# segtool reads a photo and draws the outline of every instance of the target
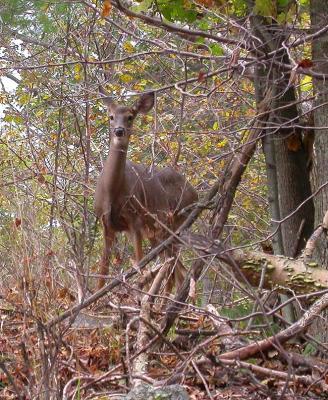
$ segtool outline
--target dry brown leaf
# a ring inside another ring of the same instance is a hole
[[[204,70],[200,70],[199,72],[197,81],[200,82],[204,82],[206,79],[206,74]]]
[[[305,59],[301,60],[298,64],[299,67],[304,68],[309,68],[313,66],[314,64],[312,60],[308,59]]]
[[[46,180],[43,174],[39,173],[41,174],[38,174],[37,179],[37,181],[41,184],[45,183],[46,181]]]
[[[112,8],[111,0],[105,0],[103,4],[103,8],[101,13],[101,17],[104,18],[109,16]]]
[[[22,222],[21,218],[16,217],[14,223],[16,228],[19,228],[20,227]]]
[[[289,151],[291,151],[296,152],[300,150],[301,146],[302,145],[301,140],[299,136],[295,134],[293,134],[289,136],[287,140],[287,147]]]
[[[210,8],[214,6],[214,0],[197,0],[197,4],[198,3],[206,7]]]

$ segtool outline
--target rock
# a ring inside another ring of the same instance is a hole
[[[131,390],[127,396],[122,398],[121,400],[190,400],[190,398],[186,391],[182,386],[178,385],[173,385],[167,386],[160,388],[156,388],[150,385],[143,384],[138,386]]]

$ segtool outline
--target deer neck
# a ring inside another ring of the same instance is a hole
[[[112,139],[111,143],[108,157],[106,161],[106,165],[104,169],[104,177],[106,189],[110,199],[110,203],[112,204],[117,202],[120,195],[124,194],[125,186],[125,173],[127,154],[128,146],[119,145]]]

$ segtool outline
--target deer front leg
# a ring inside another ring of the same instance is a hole
[[[100,265],[100,274],[103,276],[99,278],[98,285],[98,289],[102,288],[105,284],[105,278],[109,273],[109,260],[111,253],[112,246],[115,239],[115,232],[110,227],[108,221],[108,217],[104,216],[102,217],[103,233],[103,240],[104,238],[103,250]]]
[[[130,239],[132,243],[134,250],[134,256],[135,256],[133,268],[137,269],[139,273],[140,271],[138,265],[138,264],[143,257],[142,240],[142,235],[139,229],[131,229],[129,232]]]

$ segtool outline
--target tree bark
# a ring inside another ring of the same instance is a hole
[[[327,85],[326,81],[313,78],[313,83],[316,96],[314,115],[314,126],[321,129],[315,132],[315,164],[314,164],[316,180],[315,184],[318,188],[328,180],[327,172],[328,170],[328,104],[328,100]],[[327,57],[328,49],[328,34],[325,34],[313,42],[312,47],[312,56],[316,71],[323,73],[328,73],[328,61]],[[326,3],[319,0],[311,0],[311,22],[314,31],[325,25],[327,25],[328,13],[328,7]],[[315,225],[320,224],[327,209],[328,199],[328,186],[318,193],[315,199]],[[326,239],[322,239],[317,245],[316,257],[320,263],[327,265],[328,257],[328,243]]]
[[[282,219],[293,212],[301,203],[311,195],[311,189],[309,172],[307,168],[307,154],[303,145],[301,132],[294,127],[298,120],[298,111],[295,103],[296,99],[295,88],[290,83],[290,74],[274,65],[271,71],[265,76],[259,65],[257,73],[258,78],[254,83],[257,102],[260,98],[264,87],[271,87],[273,91],[274,102],[271,118],[272,127],[263,141],[263,149],[265,153],[268,180],[270,209],[273,219]],[[275,253],[295,257],[304,247],[313,230],[314,220],[314,208],[313,201],[309,200],[303,207],[282,223],[280,227],[281,231],[276,238]],[[253,32],[264,44],[259,50],[265,53],[278,49],[285,38],[283,31],[276,23],[270,24],[263,18],[255,15],[251,20]],[[285,64],[291,64],[287,52],[281,52],[280,59]],[[273,221],[272,228],[276,228],[276,223]]]
[[[227,251],[221,245],[201,235],[188,233],[181,235],[181,238],[192,247],[207,255],[213,255],[222,261],[233,267],[233,271],[238,281],[243,284],[244,282],[241,278],[241,274],[236,271],[236,262],[243,277],[247,279],[249,283],[255,287],[259,286],[261,280],[263,288],[271,290],[275,288],[284,293],[285,289],[290,289],[298,294],[306,294],[315,292],[324,289],[328,289],[328,271],[314,262],[306,262],[303,257],[296,259],[292,259],[288,257],[269,254],[257,251],[232,250],[228,252],[230,256],[227,256]]]
[[[298,112],[295,102],[296,98],[295,89],[290,83],[290,75],[274,66],[270,69],[264,70],[263,64],[259,63],[256,67],[255,91],[256,101],[260,101],[264,90],[268,86],[273,89],[273,109],[270,119],[272,129],[267,131],[267,135],[262,140],[263,151],[265,156],[268,185],[268,196],[271,218],[271,231],[275,232],[272,242],[274,253],[295,257],[304,247],[313,230],[314,211],[313,200],[309,201],[296,213],[282,223],[277,222],[292,213],[311,193],[310,178],[307,166],[307,155],[302,144],[301,132],[295,130],[293,126],[298,120]],[[265,53],[276,50],[285,38],[283,32],[276,23],[270,25],[266,19],[260,16],[252,16],[251,21],[252,31],[264,44],[258,49]],[[284,317],[291,322],[295,319],[293,307],[290,303],[284,310]],[[291,64],[288,55],[285,51],[280,57],[285,64]],[[281,295],[281,302],[287,301],[286,295]],[[253,10],[254,2],[249,0],[249,5]]]
[[[314,189],[318,188],[328,180],[327,172],[328,168],[328,106],[327,104],[328,100],[327,85],[326,81],[313,78],[314,91],[316,96],[315,105],[313,113],[315,130],[314,143],[315,153],[314,172],[315,180],[314,185]],[[327,58],[328,48],[328,34],[326,33],[315,40],[312,44],[312,57],[315,71],[321,73],[328,73],[328,62]],[[315,31],[322,27],[327,25],[328,13],[328,4],[319,0],[311,0],[311,22],[312,30]],[[328,200],[328,187],[324,187],[315,197],[315,225],[319,224],[322,220],[327,208]],[[328,242],[326,236],[319,239],[316,243],[315,259],[326,268],[328,264]],[[325,311],[320,319],[318,319],[312,328],[313,333],[322,340],[326,342],[328,338],[327,325],[327,311]],[[316,132],[315,128],[321,128]]]

